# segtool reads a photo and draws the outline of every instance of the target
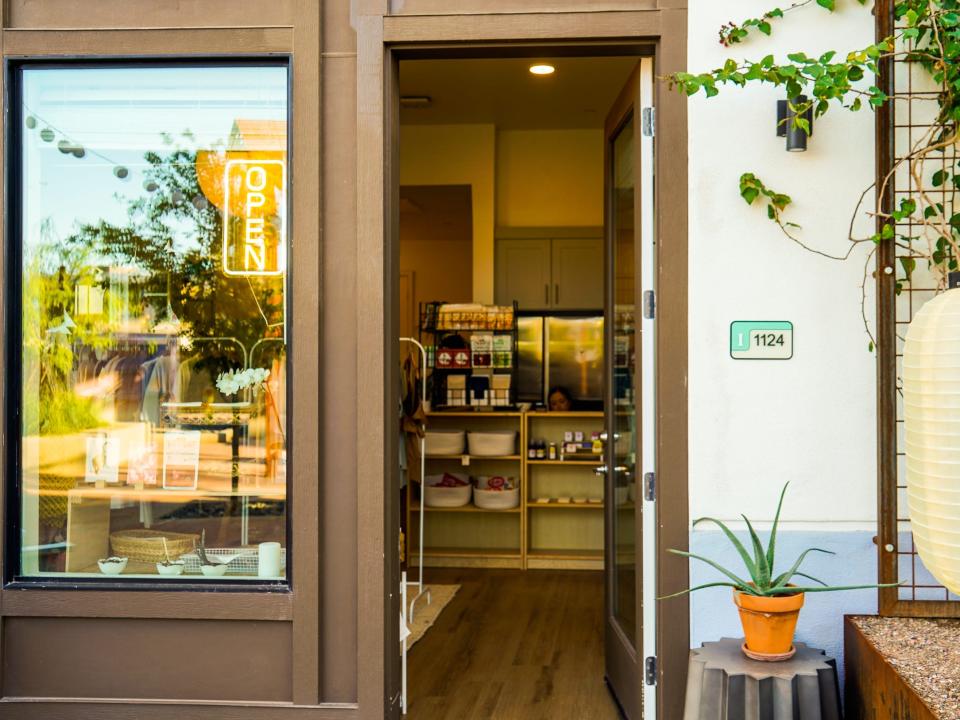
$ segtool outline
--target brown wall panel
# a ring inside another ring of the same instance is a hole
[[[144,698],[180,698],[208,700],[290,701],[291,623],[271,622],[154,620],[148,621],[127,619],[83,620],[56,618],[11,618],[4,621],[3,674],[4,693],[8,697]]]
[[[321,451],[321,540],[323,573],[321,623],[323,638],[321,650],[321,698],[328,702],[351,702],[357,699],[357,584],[358,540],[356,463],[358,438],[352,430],[357,424],[357,334],[355,314],[357,288],[356,201],[356,34],[351,26],[348,2],[324,2],[322,77],[322,169],[324,184],[322,215],[322,252],[321,343],[324,358],[321,367],[322,416]]]
[[[513,13],[607,11],[631,11],[657,8],[659,0],[475,0],[455,2],[448,0],[390,0],[390,14],[401,15],[421,15]]]
[[[212,27],[244,27],[293,25],[295,0],[274,0],[267,2],[260,0],[179,0],[175,2],[152,0],[100,0],[96,2],[78,2],[74,0],[9,0],[7,28],[61,28],[65,29],[90,28]]]

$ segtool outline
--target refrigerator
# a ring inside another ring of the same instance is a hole
[[[519,402],[546,403],[548,389],[560,385],[569,391],[578,409],[602,409],[604,373],[603,359],[604,343],[603,315],[522,315],[518,320],[518,381],[517,396]]]

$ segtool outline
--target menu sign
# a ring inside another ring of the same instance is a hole
[[[196,490],[198,479],[201,431],[170,430],[163,433],[163,489],[187,489]]]
[[[85,482],[90,483],[107,483],[114,484],[119,482],[120,449],[117,440],[104,433],[86,437]]]

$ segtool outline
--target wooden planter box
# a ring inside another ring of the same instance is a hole
[[[852,616],[846,616],[844,623],[845,708],[847,720],[941,720],[867,638],[852,620]]]

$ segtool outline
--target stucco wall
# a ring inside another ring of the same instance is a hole
[[[690,233],[689,364],[690,515],[736,520],[742,511],[753,520],[770,521],[781,485],[791,482],[784,514],[782,557],[791,549],[814,544],[839,551],[839,558],[810,560],[817,575],[837,584],[876,581],[876,558],[872,542],[876,519],[875,366],[859,312],[865,255],[858,250],[848,262],[829,261],[795,246],[766,218],[763,206],[749,207],[738,196],[738,177],[752,170],[770,186],[794,197],[789,219],[801,224],[803,242],[833,255],[846,253],[849,221],[860,194],[873,181],[873,114],[833,112],[816,122],[807,153],[786,153],[783,139],[775,136],[776,102],[784,91],[771,87],[725,88],[717,98],[693,97],[689,107]],[[799,49],[810,54],[864,47],[873,41],[873,18],[869,9],[848,1],[832,16],[815,6],[792,12],[776,24],[771,39],[760,36],[730,50],[718,45],[717,29],[727,21],[761,14],[771,6],[767,0],[743,0],[735,4],[690,0],[688,67],[692,73],[720,66],[727,57],[759,59],[771,52],[781,59]],[[731,320],[791,320],[795,327],[795,353],[790,361],[734,361],[728,355]],[[835,653],[841,651],[842,612],[876,610],[876,592],[811,596],[800,626],[799,638]],[[698,594],[690,608],[693,644],[739,632],[735,613],[725,592]],[[725,544],[717,533],[691,530],[691,547],[714,554]],[[692,582],[710,580],[715,574],[692,565]],[[862,216],[858,228],[869,235],[870,220]],[[873,316],[873,302],[868,296],[867,315]]]

